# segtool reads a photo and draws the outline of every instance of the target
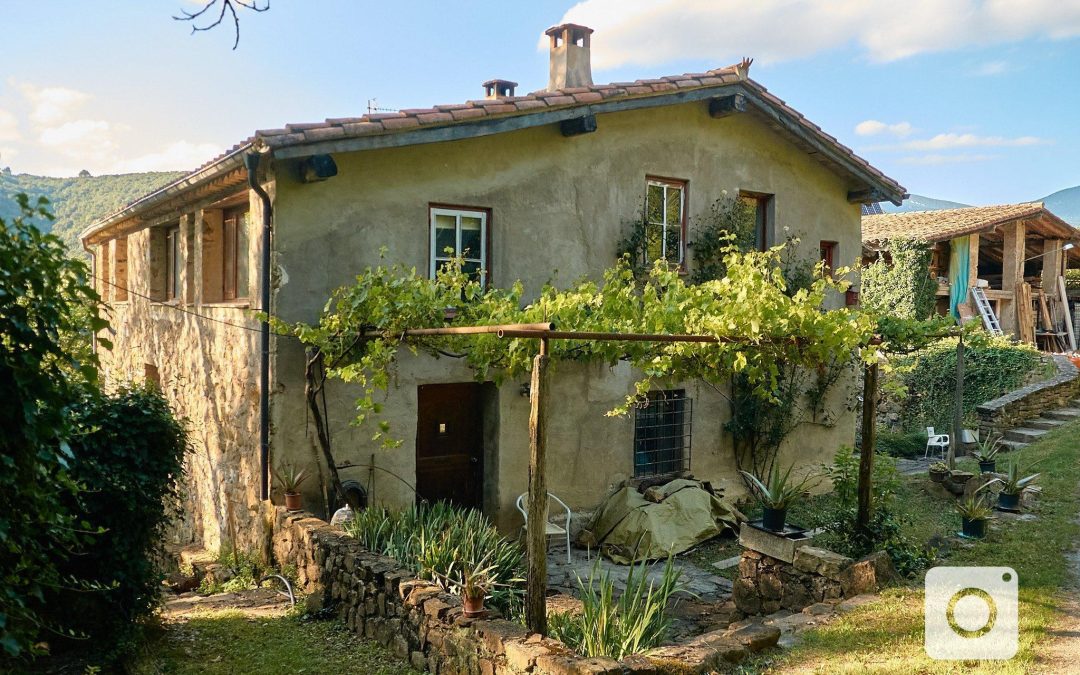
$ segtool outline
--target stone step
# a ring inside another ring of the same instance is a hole
[[[1005,439],[1000,442],[1001,450],[1007,452],[1012,451],[1016,451],[1028,446],[1029,444],[1026,442]]]
[[[1069,422],[1080,419],[1080,408],[1062,408],[1056,410],[1048,411],[1043,413],[1043,417]]]
[[[1047,430],[1022,427],[1009,430],[1005,434],[1006,439],[1029,443],[1036,440],[1047,433]]]
[[[1051,430],[1055,429],[1065,424],[1065,421],[1046,418],[1039,418],[1032,420],[1025,421],[1026,426],[1034,429]]]

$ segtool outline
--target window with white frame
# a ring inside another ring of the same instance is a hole
[[[454,258],[461,257],[463,261],[463,272],[486,282],[488,266],[488,212],[481,210],[460,209],[437,207],[430,207],[430,273],[433,279],[439,268]]]
[[[686,182],[655,178],[648,178],[645,208],[645,228],[644,263],[648,265],[661,258],[675,265],[682,265],[684,261],[685,240]]]

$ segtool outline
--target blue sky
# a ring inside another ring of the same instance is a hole
[[[0,164],[19,172],[69,176],[84,168],[96,174],[159,169],[190,169],[259,128],[362,114],[371,98],[384,108],[422,107],[482,97],[481,82],[494,76],[517,81],[526,93],[546,86],[547,57],[539,37],[548,26],[570,19],[593,27],[593,75],[597,83],[703,70],[754,56],[751,76],[915,193],[976,204],[1032,200],[1080,181],[1080,2],[1055,0],[720,0],[586,0],[582,2],[369,3],[352,0],[274,0],[269,13],[242,12],[240,48],[233,52],[231,25],[197,35],[169,17],[181,8],[198,8],[193,0],[120,0],[108,2],[12,0],[4,5],[0,34],[5,54],[0,66]]]

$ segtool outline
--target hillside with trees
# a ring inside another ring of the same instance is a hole
[[[182,172],[156,172],[93,176],[84,170],[78,177],[49,177],[26,174],[11,174],[7,168],[0,172],[0,218],[9,219],[19,214],[13,196],[21,192],[28,194],[33,202],[40,196],[46,197],[51,203],[50,209],[55,215],[51,230],[65,242],[71,251],[81,251],[77,236],[96,219],[111,212],[181,176]]]

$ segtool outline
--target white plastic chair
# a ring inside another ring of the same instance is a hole
[[[948,434],[936,434],[934,427],[927,427],[928,441],[924,455],[924,459],[928,458],[932,448],[936,448],[940,453],[941,458],[944,459],[946,451],[950,443],[950,438]]]
[[[546,522],[545,535],[548,537],[554,536],[561,537],[565,537],[567,556],[567,563],[571,563],[570,542],[569,532],[571,520],[571,511],[565,503],[555,495],[548,491],[549,504],[551,499],[559,504],[565,512],[566,516],[566,523],[564,527],[550,521],[550,519]],[[520,495],[516,502],[516,507],[521,513],[527,526],[528,515],[524,503],[528,496],[527,492]],[[550,516],[550,507],[548,510]]]

